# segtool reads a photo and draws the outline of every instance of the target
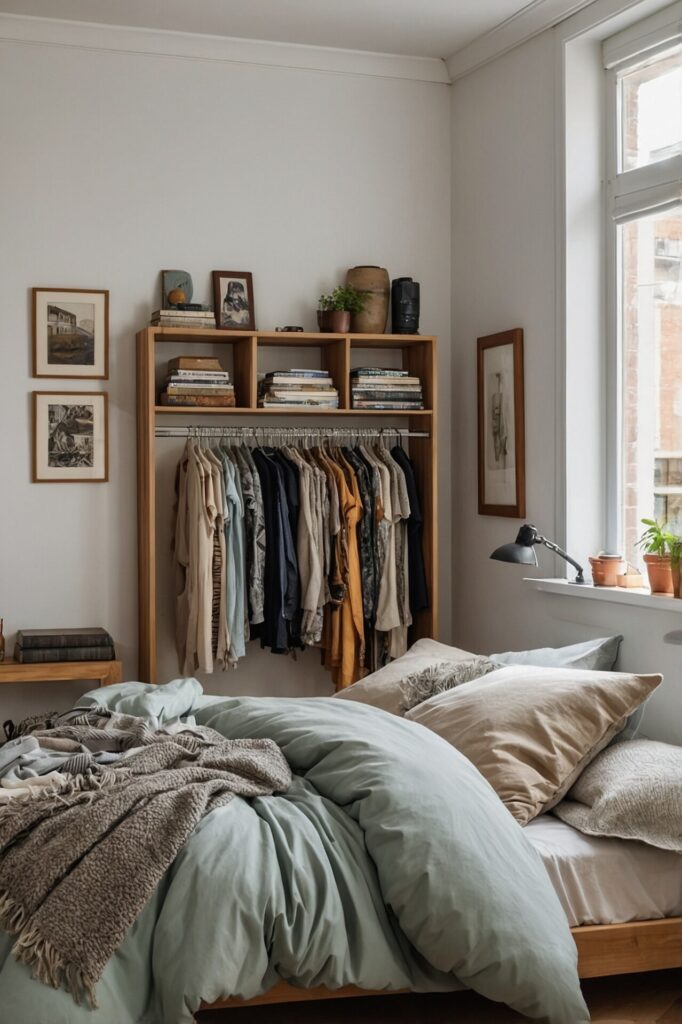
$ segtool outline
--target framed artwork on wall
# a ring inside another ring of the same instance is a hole
[[[49,288],[33,288],[33,376],[41,378],[75,378],[108,379],[108,310],[109,292],[105,290]]]
[[[478,514],[520,518],[525,518],[525,450],[523,330],[519,328],[477,339],[478,430]]]
[[[33,392],[33,482],[106,482],[108,478],[108,397],[106,393],[84,392]]]
[[[223,329],[256,331],[252,276],[251,272],[212,271],[216,327]]]

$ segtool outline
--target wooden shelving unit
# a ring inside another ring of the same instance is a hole
[[[265,424],[273,415],[290,422],[313,417],[339,421],[352,417],[387,427],[387,420],[429,436],[410,439],[409,449],[422,501],[424,557],[431,604],[428,610],[419,614],[412,628],[413,638],[437,635],[437,525],[436,338],[432,336],[261,332],[252,333],[188,328],[147,327],[137,333],[137,408],[139,680],[156,683],[157,642],[156,637],[156,552],[155,548],[156,498],[156,421],[181,416],[190,420],[216,423],[215,417],[243,417],[250,426],[258,418]],[[214,355],[229,350],[237,405],[232,408],[167,407],[157,404],[159,381],[157,367],[165,344],[209,346]],[[319,349],[319,367],[328,370],[339,392],[339,408],[331,411],[316,408],[286,409],[258,409],[257,402],[259,355],[264,362],[269,348]],[[350,372],[361,349],[393,354],[391,358],[422,381],[425,409],[412,412],[352,409],[350,391]]]

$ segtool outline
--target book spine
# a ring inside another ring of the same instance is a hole
[[[183,318],[166,319],[162,320],[157,318],[150,321],[150,326],[183,327],[202,328],[211,329],[215,328],[215,320],[197,321],[190,320]]]
[[[230,396],[234,394],[234,389],[217,386],[209,387],[191,387],[176,386],[168,385],[167,394],[174,396],[225,396]]]
[[[409,377],[408,370],[389,369],[365,367],[355,368],[351,371],[351,376],[391,377]]]
[[[353,391],[353,399],[361,401],[411,401],[422,402],[422,397],[421,392],[393,392],[389,393],[365,391],[361,392]]]
[[[186,406],[225,407],[234,407],[236,403],[233,395],[225,396],[187,395],[175,395],[164,392],[161,396],[161,404],[168,405]]]
[[[169,375],[183,380],[204,379],[224,379],[228,380],[230,376],[229,371],[224,370],[218,366],[204,366],[193,368],[176,367],[169,363],[168,368]]]
[[[27,650],[51,648],[86,647],[112,647],[114,642],[112,637],[106,632],[96,633],[40,635],[27,635],[20,629],[16,635],[16,643],[19,648]]]
[[[420,401],[353,401],[353,409],[389,409],[398,410],[403,409],[408,411],[412,409],[424,409],[424,404]]]
[[[232,387],[229,379],[223,378],[191,378],[178,377],[173,375],[167,378],[167,384],[170,386],[180,386],[190,388],[211,386],[213,385],[223,387]]]
[[[15,650],[15,660],[24,664],[37,664],[92,661],[104,661],[115,660],[115,651],[113,646],[81,647],[69,647],[25,649],[16,645]]]

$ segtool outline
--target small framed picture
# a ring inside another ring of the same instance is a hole
[[[213,283],[214,305],[217,327],[222,329],[255,331],[255,318],[252,276],[251,272],[212,271]]]
[[[33,376],[41,378],[75,378],[108,379],[108,308],[109,292],[105,290],[33,288]]]
[[[522,328],[477,339],[478,401],[478,514],[521,518],[525,517],[525,451],[523,335]]]
[[[106,393],[84,392],[33,392],[33,482],[106,482],[108,478],[108,397]]]

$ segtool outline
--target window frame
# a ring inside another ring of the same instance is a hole
[[[623,368],[621,348],[622,318],[621,262],[618,240],[618,226],[682,205],[682,154],[630,170],[620,169],[622,118],[620,75],[682,43],[682,2],[678,2],[603,41],[602,52],[605,80],[605,169],[606,173],[604,238],[605,242],[605,324],[607,344],[605,359],[606,394],[605,399],[606,456],[605,475],[605,533],[608,550],[623,550],[622,516],[623,486]]]

